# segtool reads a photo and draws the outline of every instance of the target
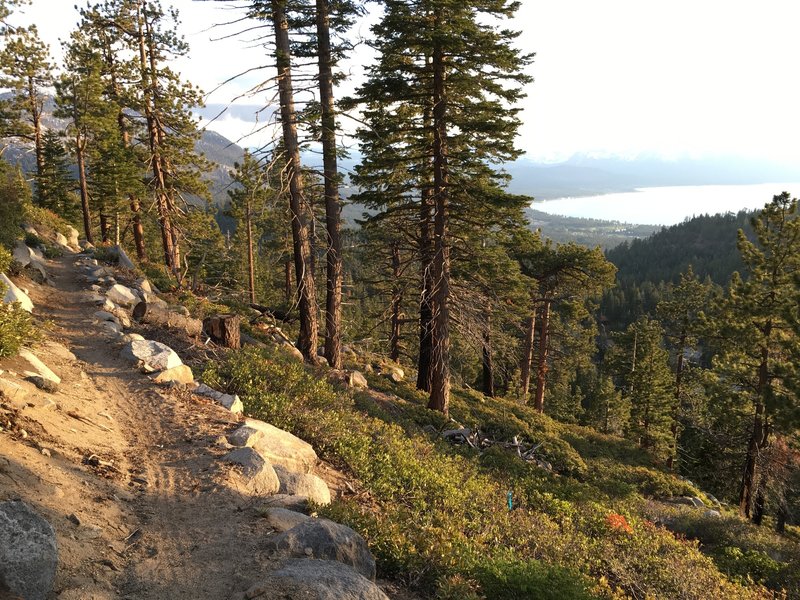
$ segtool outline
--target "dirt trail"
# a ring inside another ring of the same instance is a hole
[[[119,347],[91,318],[97,308],[87,299],[86,287],[70,255],[49,264],[56,288],[28,284],[37,317],[49,320],[43,338],[60,343],[39,345],[35,352],[63,379],[58,391],[51,395],[22,382],[28,392],[24,402],[2,400],[0,411],[0,500],[21,497],[48,519],[57,532],[60,557],[54,598],[75,600],[123,598],[157,600],[237,598],[270,564],[262,548],[272,532],[257,514],[257,503],[231,488],[217,460],[225,451],[216,440],[231,429],[237,418],[220,407],[182,391],[159,388],[119,358]],[[0,362],[0,369],[13,372],[18,365],[9,359]],[[75,354],[72,358],[61,346]]]

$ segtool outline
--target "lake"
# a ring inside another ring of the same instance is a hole
[[[640,188],[633,192],[613,193],[594,196],[562,198],[532,203],[532,208],[544,212],[557,215],[617,221],[634,224],[672,225],[697,215],[736,212],[743,209],[751,210],[761,208],[771,200],[773,196],[787,190],[794,197],[800,195],[800,183],[769,183],[748,185],[714,185],[655,187]]]

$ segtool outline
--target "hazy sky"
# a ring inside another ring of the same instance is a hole
[[[800,133],[798,102],[800,87],[800,51],[796,29],[800,19],[800,4],[792,0],[602,0],[525,0],[513,26],[523,31],[518,45],[537,54],[529,73],[536,79],[530,86],[522,115],[524,123],[520,143],[531,158],[557,160],[578,152],[625,155],[652,153],[668,156],[733,154],[800,163],[800,154],[795,149]],[[223,32],[206,30],[212,24],[226,20],[235,14],[215,3],[172,0],[182,13],[182,32],[192,47],[191,60],[180,63],[179,70],[207,91],[239,71],[268,62],[262,49],[247,49],[239,41],[209,42]],[[72,0],[35,0],[16,21],[37,23],[46,41],[56,47],[58,38],[65,38],[77,19]],[[229,117],[211,127],[232,138],[247,129],[246,125]],[[232,85],[208,97],[209,103],[226,103],[241,90]],[[357,79],[360,70],[357,58],[351,68]],[[247,102],[257,104],[269,100],[262,95]],[[369,34],[364,24],[360,33]]]

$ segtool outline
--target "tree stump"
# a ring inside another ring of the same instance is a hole
[[[241,347],[240,320],[240,316],[236,315],[216,315],[203,320],[203,330],[211,339],[215,343],[228,348],[237,349]]]
[[[166,328],[184,330],[189,336],[199,336],[203,329],[203,324],[200,320],[188,317],[176,312],[170,311],[166,306],[162,305],[144,302],[140,302],[134,307],[132,315],[134,319],[140,322],[153,325],[158,325]]]

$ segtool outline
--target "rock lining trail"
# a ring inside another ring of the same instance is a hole
[[[244,479],[223,459],[233,448],[226,437],[245,421],[208,397],[192,394],[183,386],[158,386],[121,356],[120,334],[96,317],[99,290],[91,288],[73,254],[46,264],[53,286],[25,282],[39,318],[44,318],[43,340],[34,351],[62,379],[53,394],[19,378],[12,380],[22,391],[12,398],[5,393],[0,402],[0,502],[21,498],[51,524],[57,535],[59,559],[53,591],[46,597],[67,600],[107,600],[121,598],[143,600],[190,599],[291,598],[299,587],[275,597],[260,590],[272,572],[300,572],[307,567],[316,573],[337,571],[313,565],[320,561],[281,561],[269,543],[284,529],[280,515],[264,518],[268,498],[252,496]],[[192,367],[192,340],[134,325],[133,331],[165,341]],[[0,360],[3,377],[24,371],[17,358]],[[355,597],[387,597],[367,581],[366,593]],[[333,484],[332,470],[323,468],[316,472]],[[297,499],[279,495],[291,506]],[[116,283],[109,274],[106,284]]]

